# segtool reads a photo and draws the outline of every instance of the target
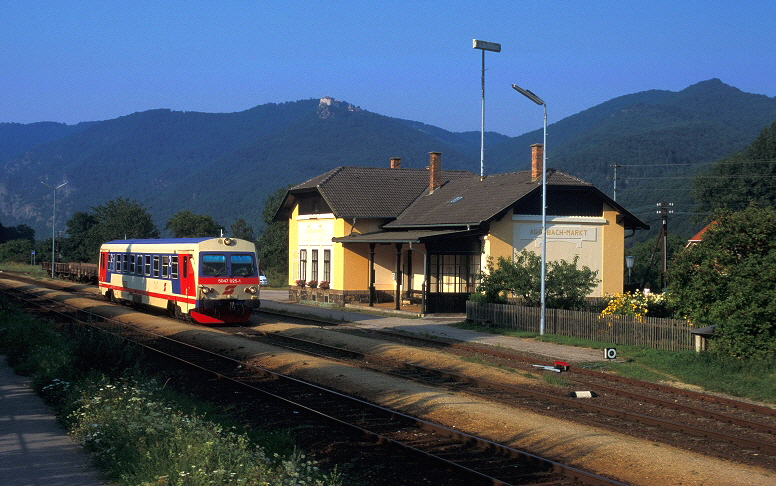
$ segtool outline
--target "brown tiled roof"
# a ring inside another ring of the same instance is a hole
[[[429,175],[426,169],[399,169],[345,166],[336,168],[291,188],[276,215],[276,219],[286,217],[297,196],[310,192],[316,192],[322,196],[337,218],[376,218],[392,220],[384,226],[387,230],[431,229],[438,230],[450,227],[474,227],[487,222],[498,216],[528,194],[541,188],[540,182],[532,179],[529,171],[490,175],[482,179],[470,171],[441,171],[442,185],[428,195]],[[588,182],[557,170],[548,169],[547,186],[575,188],[587,191],[624,215],[626,228],[649,228],[645,224]]]
[[[290,189],[289,194],[302,193],[316,188],[338,218],[395,218],[424,192],[428,190],[429,182],[428,171],[423,169],[399,169],[345,166],[336,168]],[[441,181],[447,181],[468,178],[476,178],[476,174],[468,171],[441,171]]]
[[[402,228],[422,226],[445,226],[452,225],[461,226],[482,224],[507,209],[520,199],[532,191],[541,187],[540,181],[533,181],[529,170],[511,173],[490,175],[481,180],[479,177],[455,180],[444,185],[431,194],[422,195],[394,221],[386,225],[386,228]],[[548,171],[547,185],[593,187],[590,183],[558,171]]]

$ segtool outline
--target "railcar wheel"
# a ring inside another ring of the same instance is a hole
[[[181,309],[179,305],[172,301],[169,301],[167,308],[168,314],[173,318],[184,321],[189,321],[191,317],[187,314],[184,314]]]

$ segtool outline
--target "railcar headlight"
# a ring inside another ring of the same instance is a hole
[[[256,287],[250,286],[252,287],[246,287],[244,292],[253,294],[257,293],[257,291]]]
[[[203,285],[202,287],[201,285],[201,291],[205,294],[211,293],[214,292],[214,289]]]
[[[229,238],[225,238],[223,241],[223,242],[226,246],[230,246],[232,244],[232,240]]]

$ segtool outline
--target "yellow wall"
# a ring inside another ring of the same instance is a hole
[[[490,232],[485,238],[484,253],[484,257],[492,256],[494,261],[500,257],[504,257],[508,258],[513,256],[513,243],[514,223],[512,219],[514,213],[511,209],[501,220],[491,222],[490,227]],[[486,258],[482,258],[481,262],[483,270],[487,263]]]
[[[554,217],[548,215],[547,228],[547,261],[563,259],[570,262],[578,255],[578,266],[585,266],[598,271],[599,283],[589,296],[597,296],[622,291],[623,281],[624,227],[617,222],[618,211],[605,206],[602,217]],[[533,215],[515,215],[510,213],[500,221],[491,223],[491,233],[486,236],[485,255],[495,258],[502,256],[507,257],[525,249],[541,255],[541,217]]]
[[[347,248],[340,243],[333,242],[331,238],[377,231],[384,221],[375,219],[367,220],[357,220],[354,227],[352,221],[336,218],[331,214],[307,215],[300,217],[297,204],[293,210],[289,226],[289,285],[296,285],[296,281],[299,277],[299,249],[319,249],[319,279],[323,279],[323,249],[331,249],[331,277],[330,288],[341,290],[364,290],[368,288],[369,248],[367,244],[351,245]],[[391,260],[387,260],[383,250],[388,246],[378,245],[375,265],[377,282],[391,281],[391,274],[395,265]],[[306,281],[311,279],[311,252],[308,251],[308,266]],[[388,287],[392,285],[382,285],[377,288]],[[392,251],[395,256],[395,247],[391,246]],[[387,264],[389,268],[380,268]]]
[[[625,231],[623,226],[617,223],[618,212],[607,206],[604,206],[604,217],[608,223],[603,227],[604,239],[604,244],[602,250],[602,258],[603,262],[602,269],[599,275],[602,281],[602,290],[603,294],[612,294],[623,291],[624,271],[624,241]]]
[[[289,250],[288,255],[288,267],[289,271],[288,276],[288,285],[295,285],[295,281],[298,277],[298,227],[297,222],[298,214],[298,205],[296,205],[293,210],[289,223],[289,237],[288,246]]]

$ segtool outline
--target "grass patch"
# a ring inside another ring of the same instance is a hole
[[[22,263],[4,262],[0,264],[0,271],[5,271],[23,274],[27,274],[35,276],[42,276],[40,277],[50,276],[50,271],[49,273],[45,272],[39,264],[33,265]]]
[[[552,373],[543,374],[541,379],[547,384],[552,386],[564,388],[568,388],[572,387],[572,383],[567,379],[559,373],[551,372]]]
[[[137,348],[101,331],[75,327],[58,330],[51,324],[18,311],[4,299],[0,299],[0,352],[8,357],[8,362],[19,373],[30,376],[33,386],[52,407],[74,436],[94,455],[95,461],[111,484],[122,485],[151,484],[173,484],[202,485],[208,484],[327,485],[339,486],[343,482],[338,474],[319,471],[316,465],[295,448],[287,431],[246,431],[239,424],[239,420],[212,405],[175,392],[155,381],[143,368],[143,356]]]
[[[632,346],[617,345],[617,343],[593,341],[570,337],[546,334],[542,336],[534,334],[483,326],[469,322],[453,324],[459,328],[523,338],[531,338],[544,342],[595,349],[617,347],[618,361],[596,362],[583,364],[585,368],[617,373],[619,375],[650,382],[675,381],[697,386],[709,391],[765,402],[776,403],[776,361],[739,360],[719,355],[713,352],[697,353],[693,351],[668,351]]]

